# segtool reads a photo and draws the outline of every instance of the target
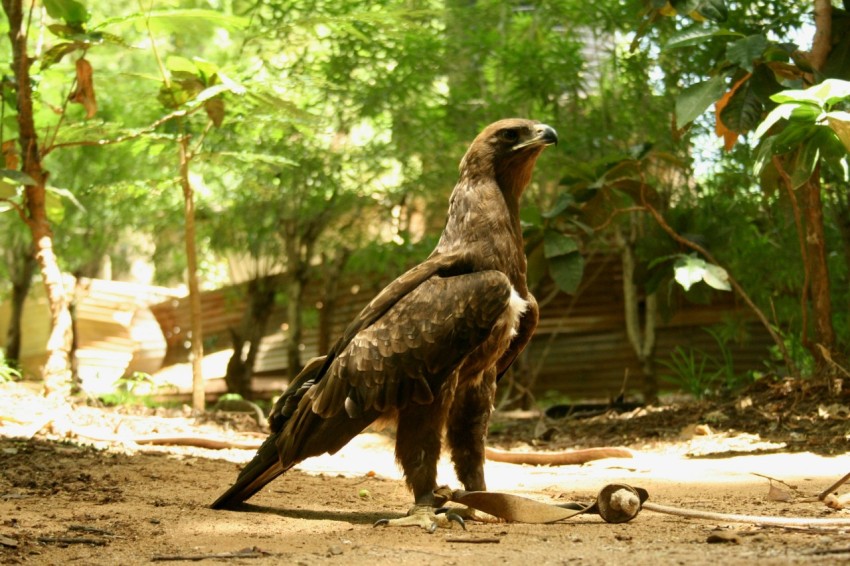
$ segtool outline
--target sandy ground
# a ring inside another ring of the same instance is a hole
[[[0,558],[3,564],[144,564],[156,560],[181,558],[233,564],[477,564],[486,559],[510,564],[850,564],[850,529],[791,529],[683,518],[644,511],[630,523],[609,525],[596,516],[582,516],[555,525],[469,523],[469,531],[372,528],[376,519],[402,516],[412,502],[393,460],[391,434],[364,433],[338,454],[309,460],[259,493],[240,511],[213,511],[207,507],[252,455],[252,450],[220,450],[84,440],[55,424],[29,439],[12,438],[27,424],[7,418],[0,426]],[[720,512],[850,519],[850,512],[830,510],[812,498],[850,470],[850,457],[783,452],[753,436],[718,433],[677,441],[632,446],[634,458],[600,460],[581,466],[546,468],[487,462],[489,488],[551,502],[590,501],[606,483],[625,483],[647,489],[653,502]],[[111,416],[110,430],[138,432],[141,423],[149,423],[151,433],[163,433],[172,421],[201,433],[210,432],[187,418]],[[771,482],[757,473],[778,479],[797,489],[772,482],[793,500],[779,501],[769,493]],[[711,544],[707,539],[718,527],[736,535],[735,542]],[[441,461],[440,481],[457,486],[449,461]],[[733,445],[736,455],[747,447],[772,453],[730,456],[721,447]],[[242,549],[255,549],[251,558],[232,555]],[[87,408],[89,423],[96,412]],[[84,427],[79,418],[70,427]],[[694,456],[713,451],[713,457]]]

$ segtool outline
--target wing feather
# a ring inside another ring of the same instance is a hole
[[[325,375],[317,384],[313,396],[312,410],[327,419],[344,409],[355,414],[373,410],[381,412],[394,408],[402,408],[411,402],[423,404],[432,402],[446,378],[452,374],[463,360],[489,336],[495,323],[504,312],[510,300],[511,286],[507,276],[495,270],[447,277],[432,276],[399,300],[371,325],[360,330],[330,364]]]

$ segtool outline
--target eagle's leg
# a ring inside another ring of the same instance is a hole
[[[406,481],[414,496],[414,505],[410,508],[406,517],[391,519],[381,519],[374,525],[397,526],[418,526],[433,533],[438,527],[450,528],[452,522],[457,522],[463,527],[463,520],[454,513],[436,514],[434,489],[436,489],[437,465],[441,449],[441,439],[445,415],[444,404],[439,399],[430,405],[420,405],[412,404],[399,412],[396,443],[396,458],[403,469]]]
[[[485,371],[480,380],[459,384],[448,416],[447,439],[457,476],[467,491],[482,491],[487,489],[484,474],[485,448],[490,416],[496,390],[495,369]]]
[[[457,477],[467,491],[483,491],[487,490],[484,473],[485,449],[490,417],[496,393],[496,372],[494,367],[484,371],[480,380],[459,384],[448,417],[447,438]],[[483,512],[470,509],[462,509],[459,514],[464,518],[488,522],[499,520]]]

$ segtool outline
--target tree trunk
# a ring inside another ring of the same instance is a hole
[[[22,171],[32,177],[34,184],[25,186],[26,216],[25,220],[31,231],[36,260],[40,268],[50,311],[51,329],[46,348],[47,358],[43,371],[45,395],[66,397],[70,394],[72,383],[70,357],[72,334],[68,300],[59,266],[53,250],[52,233],[45,206],[47,173],[42,167],[33,116],[30,70],[31,61],[27,54],[27,42],[26,31],[23,26],[23,12],[21,0],[1,0],[9,22],[9,37],[12,45],[13,61],[12,66],[17,88],[17,118],[19,130],[19,143],[22,155]]]
[[[197,411],[203,411],[205,407],[205,390],[202,369],[203,345],[200,292],[197,274],[197,255],[195,241],[195,214],[193,189],[189,180],[189,139],[188,135],[183,135],[179,142],[180,170],[180,180],[184,196],[185,241],[187,262],[187,279],[189,292],[191,339],[191,359],[193,380],[192,403],[193,409]]]
[[[261,341],[264,336],[274,304],[276,292],[276,281],[274,277],[266,277],[250,280],[247,287],[247,303],[239,332],[230,330],[233,341],[234,351],[232,358],[228,363],[225,379],[229,392],[238,394],[247,399],[253,399],[253,392],[251,384],[256,359]],[[248,353],[243,353],[244,343],[248,341]]]
[[[338,301],[339,287],[339,281],[346,264],[351,253],[349,249],[341,249],[329,263],[325,257],[325,284],[323,290],[322,307],[319,311],[318,352],[320,356],[328,352],[332,344],[332,325]]]
[[[21,345],[22,341],[21,326],[23,311],[26,298],[31,287],[32,281],[36,266],[34,251],[31,245],[25,247],[19,246],[12,246],[16,249],[11,251],[16,257],[12,258],[16,265],[12,275],[11,311],[6,340],[5,357],[9,360],[13,360],[19,367]]]
[[[807,266],[810,282],[810,298],[812,313],[812,326],[814,333],[814,341],[808,346],[816,364],[816,375],[828,379],[834,368],[830,362],[835,349],[835,333],[832,321],[832,312],[829,276],[823,219],[823,211],[819,178],[820,172],[817,168],[815,173],[801,188],[803,199],[803,212],[805,224],[805,238]]]
[[[287,373],[290,381],[294,379],[302,369],[300,349],[303,333],[303,309],[302,304],[303,292],[305,285],[304,276],[297,271],[291,274],[292,278],[288,286],[287,320],[288,324],[287,341]]]
[[[634,247],[636,236],[635,220],[632,218],[629,238],[624,237],[621,229],[617,229],[617,239],[621,249],[625,325],[627,337],[640,364],[643,376],[643,393],[646,403],[655,403],[658,398],[658,387],[657,378],[654,372],[654,360],[657,302],[656,293],[650,293],[646,295],[644,303],[644,322],[642,331],[640,320],[640,309],[637,286],[634,281],[636,262]]]

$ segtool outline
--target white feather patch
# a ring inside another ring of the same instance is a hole
[[[514,288],[512,288],[508,308],[508,314],[510,327],[511,329],[510,334],[511,338],[515,337],[518,331],[519,323],[521,316],[525,313],[528,308],[528,301],[522,298]]]

